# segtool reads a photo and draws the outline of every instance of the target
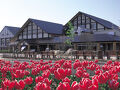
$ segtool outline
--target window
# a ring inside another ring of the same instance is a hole
[[[33,34],[37,34],[37,29],[35,30],[33,30]]]
[[[78,25],[81,25],[81,16],[82,15],[78,16]]]
[[[42,33],[42,30],[40,29],[39,28],[38,33]]]
[[[28,25],[32,25],[31,21]]]
[[[74,26],[77,26],[77,19],[75,19],[74,22]]]
[[[90,21],[93,23],[96,21],[92,20]]]
[[[85,19],[82,19],[82,23],[84,26],[85,22]]]
[[[98,29],[104,28],[104,26],[100,24],[98,24]]]
[[[42,31],[39,27],[38,32],[38,38],[42,38]]]
[[[86,24],[86,28],[89,29],[90,29],[90,24]]]
[[[44,31],[43,37],[48,37],[48,33],[45,33]]]
[[[49,36],[50,37],[52,37],[50,33]]]
[[[82,14],[82,19],[86,20],[85,19],[85,15]]]
[[[33,29],[37,29],[37,25],[33,23]]]
[[[91,23],[91,29],[95,30],[96,28],[96,23]]]
[[[28,34],[28,39],[31,39],[32,37],[32,35],[30,34]]]
[[[1,44],[2,46],[5,45],[5,39],[1,39]]]
[[[37,38],[37,34],[33,34],[33,38]]]
[[[27,35],[25,35],[27,34],[23,35],[23,39],[27,39]]]
[[[30,30],[28,30],[28,34],[31,34],[33,32]]]
[[[6,40],[6,45],[9,45],[10,41],[10,39],[8,37]]]
[[[20,34],[19,37],[19,39],[22,39],[22,34]]]
[[[42,33],[38,33],[38,38],[42,38]]]
[[[32,26],[28,26],[28,30],[32,30]]]
[[[86,23],[90,23],[90,18],[88,17],[86,17]]]

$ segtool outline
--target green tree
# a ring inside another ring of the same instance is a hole
[[[68,28],[66,32],[65,33],[67,37],[66,41],[65,39],[65,44],[69,45],[70,47],[72,44],[72,42],[74,38],[75,33],[74,35],[74,27],[71,22],[68,22],[67,26]]]

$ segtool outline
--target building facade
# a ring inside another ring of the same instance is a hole
[[[81,12],[79,12],[68,22],[71,22],[74,27],[74,31],[75,35],[73,40],[72,41],[72,47],[76,50],[86,51],[90,50],[95,51],[102,51],[104,54],[109,51],[119,51],[120,49],[120,30],[117,25],[114,24],[106,20]],[[30,51],[34,51],[36,52],[45,51],[47,47],[48,48],[51,50],[55,50],[59,49],[64,46],[63,45],[64,41],[70,37],[66,37],[65,33],[68,29],[67,23],[64,25],[51,22],[44,21],[40,20],[32,19],[28,19],[25,23],[20,29],[18,33],[12,38],[10,46],[15,49],[11,49],[13,50],[18,49],[19,52]]]
[[[5,26],[0,33],[0,50],[8,50],[10,46],[9,46],[11,38],[13,38],[17,32],[18,32],[20,28],[17,27]]]

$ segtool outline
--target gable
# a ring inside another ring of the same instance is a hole
[[[13,33],[11,33],[7,27],[4,27],[0,33],[0,38],[9,38],[14,36]]]
[[[118,29],[118,26],[106,20],[93,16],[82,12],[79,12],[69,21],[72,22],[75,28],[78,29],[79,26],[84,29],[85,28],[94,30],[98,30],[95,28],[101,29],[99,30],[111,29],[115,28],[113,29]],[[67,25],[66,23],[65,26]]]
[[[22,39],[33,39],[42,38],[46,38],[51,37],[51,34],[48,33],[43,30],[37,25],[33,22],[29,20],[23,25],[23,26],[19,32],[18,34],[17,32],[17,36],[19,40]]]
[[[62,34],[63,30],[63,25],[61,24],[51,22],[39,20],[33,19],[29,19],[43,30],[48,33],[53,34]]]

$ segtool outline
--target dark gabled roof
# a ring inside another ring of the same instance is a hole
[[[111,22],[97,17],[89,14],[84,13],[79,11],[70,21],[71,21],[75,18],[80,14],[84,14],[85,16],[89,17],[102,25],[103,25],[108,28],[110,29],[114,28],[112,29],[118,29],[119,27]]]
[[[95,16],[84,13],[83,14],[98,22],[108,28],[113,29],[111,28],[115,29],[118,29],[118,26],[109,21],[99,18]],[[82,12],[81,11],[81,13],[82,13]]]
[[[73,42],[103,42],[116,41],[120,41],[120,36],[118,36],[107,34],[82,34],[84,35],[77,36],[75,37]]]
[[[83,34],[75,36],[73,40],[72,41],[72,42],[77,43],[81,43],[84,42],[82,43],[87,42],[105,42],[116,41],[120,42],[120,36],[116,36],[108,34],[87,34],[83,33]],[[54,37],[53,40],[54,43],[61,43],[66,42],[64,41],[70,37],[62,36],[60,37]]]
[[[37,25],[43,30],[48,33],[55,34],[62,34],[63,30],[63,25],[61,24],[59,24],[51,22],[39,20],[33,19],[30,18],[29,20],[33,22]]]
[[[18,27],[9,26],[5,26],[5,28],[6,28],[14,35],[21,29]]]
[[[74,43],[83,43],[98,42],[112,42],[116,41],[120,42],[120,36],[116,36],[107,34],[84,34],[84,33],[80,35],[76,35],[72,41]],[[45,38],[37,39],[33,39],[23,40],[29,44],[47,44],[45,43],[49,44],[47,43],[51,44],[60,43],[64,43],[68,38],[69,40],[69,37],[63,36],[59,36],[59,37]],[[19,42],[19,41],[20,40],[16,41]]]

